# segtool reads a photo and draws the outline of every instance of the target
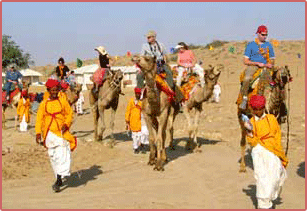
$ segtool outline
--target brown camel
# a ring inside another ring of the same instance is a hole
[[[168,95],[163,92],[160,92],[157,88],[155,79],[157,71],[156,68],[156,62],[155,58],[146,56],[139,57],[134,57],[134,61],[138,64],[145,76],[146,86],[146,93],[143,98],[142,110],[143,110],[146,123],[149,133],[149,140],[150,152],[148,165],[155,165],[154,170],[163,171],[165,167],[163,167],[167,160],[165,145],[166,133],[167,123],[174,121],[169,119],[169,115],[171,104],[168,100]]]
[[[285,85],[289,82],[291,77],[290,72],[287,66],[283,67],[277,67],[273,70],[273,74],[272,78],[275,83],[274,87],[269,84],[270,80],[268,80],[268,72],[263,70],[258,82],[256,80],[254,85],[255,89],[249,95],[249,97],[256,94],[262,94],[266,97],[266,101],[265,112],[273,115],[278,119],[279,124],[284,123],[287,115],[287,111],[285,102],[286,98],[285,91]],[[241,140],[240,144],[241,148],[241,159],[240,168],[239,172],[246,172],[245,156],[246,142],[246,131],[243,124],[242,117],[242,113],[250,117],[251,117],[251,109],[248,105],[247,109],[243,110],[239,109],[240,101],[243,97],[239,95],[237,102],[238,106],[238,119],[240,124],[241,130]]]
[[[198,121],[200,115],[202,111],[202,106],[203,102],[208,101],[213,93],[214,86],[216,83],[224,66],[222,65],[213,66],[209,65],[209,69],[205,69],[205,81],[206,83],[204,89],[198,83],[195,88],[195,89],[188,100],[183,107],[183,112],[188,122],[188,129],[189,139],[186,146],[186,150],[190,150],[197,146],[194,151],[197,152],[201,152],[200,148],[200,144],[197,143]],[[169,120],[169,127],[170,127],[168,131],[169,135],[167,135],[170,145],[170,149],[174,149],[173,142],[173,130],[171,120]],[[174,105],[171,109],[170,114],[171,118],[175,119],[175,117],[178,113],[179,106]],[[193,109],[195,110],[194,119],[191,116],[191,112]],[[194,142],[194,147],[193,145]]]
[[[110,73],[103,84],[99,89],[98,95],[93,94],[92,90],[90,91],[89,98],[92,109],[94,120],[94,141],[98,141],[102,140],[104,132],[106,128],[104,118],[104,111],[107,109],[111,109],[111,119],[110,123],[111,133],[111,137],[112,141],[110,146],[112,147],[114,142],[114,138],[113,134],[114,126],[115,114],[118,106],[119,94],[121,94],[121,82],[123,78],[123,74],[121,70],[110,70],[109,73]],[[97,122],[100,118],[100,124]],[[97,126],[100,125],[100,127]]]
[[[70,88],[64,92],[66,93],[69,104],[72,105],[76,103],[79,98],[79,95],[82,90],[82,85],[80,84],[76,84],[76,86],[72,88]]]

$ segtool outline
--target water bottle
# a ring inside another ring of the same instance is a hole
[[[243,114],[242,114],[241,118],[244,123],[245,128],[250,131],[254,130],[253,129],[253,126],[251,122],[250,121],[250,120],[247,115]]]

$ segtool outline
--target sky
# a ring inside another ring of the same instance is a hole
[[[91,2],[87,3],[79,2],[2,2],[2,35],[10,35],[23,51],[29,53],[36,66],[43,66],[49,64],[56,65],[59,58],[63,57],[67,63],[75,62],[78,57],[82,60],[97,58],[97,53],[93,48],[104,45],[111,56],[124,55],[128,51],[139,53],[143,44],[146,40],[145,34],[152,29],[157,32],[157,40],[163,43],[168,50],[179,42],[196,45],[204,45],[214,40],[237,41],[247,40],[252,41],[255,37],[255,33],[259,25],[263,24],[267,26],[269,31],[269,39],[273,38],[279,40],[305,40],[305,2],[299,2],[190,2]]]

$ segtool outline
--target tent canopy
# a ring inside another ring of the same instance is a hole
[[[36,71],[29,69],[23,69],[25,70],[20,70],[20,73],[24,76],[44,76],[42,74]]]

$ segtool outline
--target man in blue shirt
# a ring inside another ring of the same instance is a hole
[[[7,71],[6,76],[6,83],[4,87],[4,89],[6,92],[6,100],[9,101],[10,92],[12,88],[13,85],[18,85],[18,81],[22,79],[22,74],[18,71],[16,69],[17,65],[13,63],[9,65],[10,70]]]
[[[248,98],[247,96],[248,94],[249,85],[252,79],[253,74],[255,73],[258,68],[273,68],[275,56],[274,51],[272,46],[269,42],[265,42],[268,35],[268,30],[266,26],[262,25],[260,27],[259,25],[257,32],[256,32],[258,39],[256,37],[255,41],[249,43],[246,47],[245,53],[244,56],[244,64],[248,66],[247,67],[245,71],[245,76],[243,82],[241,91],[243,96],[243,100],[239,107],[241,109],[246,109]],[[269,53],[269,58],[267,57],[267,53]]]

